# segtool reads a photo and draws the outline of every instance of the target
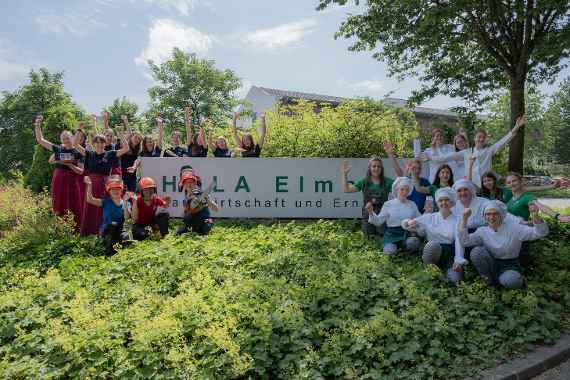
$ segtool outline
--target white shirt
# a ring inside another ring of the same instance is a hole
[[[543,222],[533,226],[529,226],[506,219],[499,227],[497,231],[488,226],[481,227],[471,234],[468,234],[467,230],[460,230],[458,234],[460,242],[465,246],[472,246],[483,245],[496,259],[513,259],[519,256],[521,246],[523,241],[535,240],[543,238],[548,234],[549,230],[547,223]]]
[[[425,149],[424,154],[431,158],[431,157],[435,157],[446,156],[455,152],[454,146],[450,144],[444,144],[439,147],[435,148],[432,147]],[[430,183],[434,182],[436,174],[440,166],[444,164],[448,164],[453,170],[456,160],[451,160],[444,162],[437,162],[433,160],[429,160],[429,179]]]
[[[478,228],[486,224],[484,213],[485,208],[490,201],[488,199],[480,197],[474,197],[471,201],[468,207],[472,210],[472,213],[468,220],[467,228]],[[452,210],[452,214],[456,215],[458,218],[462,218],[463,212],[465,208],[461,201],[457,201]]]
[[[466,263],[463,252],[464,252],[457,238],[457,233],[459,218],[452,213],[446,218],[443,217],[440,212],[435,213],[424,214],[415,219],[417,223],[416,232],[421,236],[427,236],[427,240],[442,244],[455,244],[455,262],[462,264]],[[407,230],[411,230],[407,224],[410,219],[402,220],[402,227]]]
[[[386,222],[388,227],[400,227],[403,220],[416,218],[421,215],[415,203],[407,199],[402,202],[398,199],[393,199],[384,203],[379,213],[378,214],[370,213],[368,222],[378,226]]]
[[[464,164],[467,163],[470,157],[475,155],[476,159],[473,164],[472,175],[472,182],[481,187],[481,176],[486,172],[492,170],[492,157],[506,145],[514,136],[511,130],[504,137],[491,146],[480,149],[473,147],[449,154],[445,155],[432,157],[428,155],[431,160],[439,164],[452,160],[463,160]]]

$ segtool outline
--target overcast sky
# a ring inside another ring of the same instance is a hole
[[[244,81],[244,92],[251,85],[340,96],[368,96],[379,98],[386,96],[405,98],[420,84],[414,79],[398,82],[388,77],[386,66],[372,58],[370,52],[355,53],[347,50],[350,42],[343,39],[335,40],[334,35],[349,8],[336,7],[322,12],[315,11],[316,0],[56,0],[3,1],[0,17],[0,90],[13,90],[24,83],[31,68],[47,67],[51,70],[65,72],[66,89],[87,112],[98,112],[116,98],[124,96],[145,108],[148,101],[147,89],[153,84],[148,75],[147,60],[162,61],[167,58],[174,46],[216,61],[217,68],[231,69]],[[439,96],[426,104],[440,109],[462,104],[457,100]],[[545,85],[542,90],[550,94],[557,87]],[[559,78],[567,77],[570,72],[566,70]]]

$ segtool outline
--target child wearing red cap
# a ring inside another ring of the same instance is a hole
[[[105,188],[107,192],[110,196],[102,199],[93,197],[92,190],[92,183],[90,177],[84,177],[84,181],[86,185],[86,203],[103,209],[103,222],[100,228],[99,234],[103,238],[105,247],[105,252],[107,256],[112,256],[115,252],[114,246],[117,242],[122,244],[128,241],[128,235],[124,229],[124,223],[125,219],[128,215],[128,211],[125,206],[127,200],[133,195],[127,192],[123,198],[122,193],[124,188],[122,180],[119,178],[111,177],[106,181]]]
[[[133,198],[133,203],[131,215],[134,223],[132,229],[133,238],[136,240],[143,240],[147,238],[149,234],[149,227],[155,230],[159,230],[162,237],[168,234],[169,224],[169,214],[166,210],[170,205],[171,201],[170,197],[161,198],[156,193],[156,183],[151,177],[144,177],[138,182],[139,194]]]
[[[185,194],[185,198],[183,202],[184,206],[184,217],[182,226],[177,230],[177,235],[183,234],[190,229],[194,232],[203,235],[207,235],[213,226],[213,223],[210,217],[210,209],[217,212],[219,209],[216,203],[209,198],[209,193],[213,187],[213,182],[204,192],[198,185],[199,178],[190,171],[187,171],[182,174],[180,182]]]

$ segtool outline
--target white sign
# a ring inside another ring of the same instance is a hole
[[[340,167],[343,159],[297,158],[246,158],[242,159],[220,158],[141,158],[142,177],[152,177],[157,183],[159,195],[172,197],[173,202],[169,211],[172,216],[179,217],[183,215],[183,193],[178,191],[178,184],[181,166],[190,165],[201,179],[203,189],[216,180],[216,185],[210,195],[220,208],[219,213],[212,213],[213,217],[281,218],[359,218],[362,214],[362,193],[346,194],[342,192]],[[352,168],[348,176],[349,181],[356,181],[366,175],[368,159],[347,159]],[[394,172],[387,158],[383,161],[386,177],[394,178]]]

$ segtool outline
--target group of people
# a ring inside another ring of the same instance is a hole
[[[153,229],[162,236],[168,234],[169,216],[167,211],[171,201],[169,197],[161,198],[156,193],[156,182],[151,178],[137,178],[137,171],[141,157],[207,157],[209,148],[213,151],[214,157],[259,157],[264,143],[267,129],[264,115],[261,115],[261,134],[257,143],[249,132],[240,135],[236,127],[236,122],[240,115],[236,112],[231,130],[237,147],[231,152],[225,136],[219,136],[214,143],[212,136],[213,127],[207,119],[204,124],[208,127],[208,134],[204,134],[204,125],[193,129],[199,131],[194,134],[191,122],[191,108],[185,108],[184,113],[187,145],[183,144],[181,134],[176,131],[171,134],[171,146],[163,149],[162,143],[164,128],[163,120],[157,117],[158,139],[151,135],[144,136],[131,129],[127,116],[122,117],[123,126],[115,128],[117,133],[109,127],[109,115],[105,112],[102,116],[104,129],[102,133],[97,129],[97,117],[92,115],[93,134],[90,141],[82,124],[74,134],[64,130],[60,135],[60,144],[55,144],[45,139],[42,130],[43,116],[37,116],[34,126],[37,143],[53,153],[48,161],[54,165],[51,190],[53,211],[56,216],[73,215],[75,226],[82,236],[100,234],[104,240],[107,253],[112,254],[116,243],[129,242],[124,226],[125,219],[133,219],[132,237],[137,240],[145,239]],[[212,185],[203,192],[200,176],[188,165],[180,173],[180,190],[185,192],[185,221],[177,233],[183,233],[190,229],[201,234],[207,234],[212,226],[209,209],[217,210],[218,206],[208,197]]]
[[[393,179],[385,176],[381,157],[374,157],[369,160],[367,173],[364,177],[354,182],[347,180],[351,167],[344,161],[341,170],[343,191],[347,193],[362,192],[364,201],[362,227],[364,234],[377,236],[381,239],[383,253],[394,256],[399,250],[411,252],[422,250],[422,260],[424,264],[435,264],[445,271],[449,282],[456,283],[462,280],[464,266],[469,265],[490,285],[499,285],[509,288],[520,288],[524,284],[523,269],[530,261],[529,241],[541,239],[549,233],[548,225],[539,217],[539,210],[561,222],[570,222],[570,217],[561,215],[535,199],[531,192],[553,188],[558,184],[528,188],[524,188],[522,175],[510,172],[506,178],[506,187],[499,186],[500,177],[492,170],[492,159],[518,132],[525,122],[524,117],[520,117],[511,131],[492,146],[486,146],[486,133],[482,130],[475,131],[475,146],[469,147],[469,140],[463,132],[455,136],[453,145],[444,143],[443,131],[437,129],[433,131],[431,146],[407,162],[404,170],[400,167],[391,144],[385,144],[385,149],[397,178]],[[421,177],[423,162],[429,162],[429,179]]]
[[[469,265],[490,284],[499,284],[510,289],[523,286],[522,268],[529,263],[530,252],[528,242],[548,235],[548,225],[539,218],[539,210],[565,223],[570,220],[537,201],[531,192],[551,188],[557,185],[525,188],[520,173],[508,173],[505,187],[499,186],[500,177],[492,170],[492,159],[518,132],[526,120],[522,116],[510,132],[490,147],[486,145],[487,134],[482,130],[476,131],[472,148],[465,133],[461,132],[453,139],[453,144],[445,144],[443,131],[437,129],[433,131],[431,146],[401,167],[390,143],[384,147],[397,178],[385,177],[382,159],[377,157],[370,158],[366,176],[354,182],[348,180],[349,166],[345,161],[341,168],[342,190],[347,193],[363,192],[362,228],[365,234],[381,237],[383,253],[394,256],[399,250],[414,252],[422,249],[422,259],[425,264],[435,264],[444,269],[450,282],[457,283],[462,279],[464,266]],[[53,211],[59,217],[71,212],[81,235],[101,234],[107,254],[113,254],[115,243],[129,243],[129,235],[125,230],[125,220],[132,219],[132,237],[136,240],[146,239],[153,231],[161,236],[168,234],[170,198],[157,196],[155,180],[147,177],[138,179],[136,173],[141,157],[206,157],[210,148],[215,157],[259,157],[266,135],[265,116],[261,116],[262,133],[257,143],[250,134],[239,135],[235,124],[240,114],[234,116],[232,132],[237,148],[231,152],[223,135],[212,141],[212,126],[207,120],[208,134],[201,126],[194,135],[190,121],[191,109],[184,110],[187,145],[183,144],[180,132],[172,132],[170,147],[162,148],[163,121],[157,118],[159,139],[131,131],[127,117],[122,118],[124,128],[118,128],[118,142],[108,124],[108,114],[103,114],[104,133],[100,134],[93,114],[93,136],[90,142],[84,129],[80,127],[74,135],[68,131],[61,132],[59,144],[53,144],[43,137],[41,115],[35,119],[36,140],[39,144],[53,153],[49,160],[55,167],[52,179]],[[199,234],[208,234],[213,224],[209,210],[218,211],[218,205],[208,196],[215,183],[203,189],[200,177],[191,166],[184,166],[180,171],[179,190],[184,192],[184,219],[176,234],[182,234],[190,230]],[[421,177],[423,162],[429,162],[429,177]]]

